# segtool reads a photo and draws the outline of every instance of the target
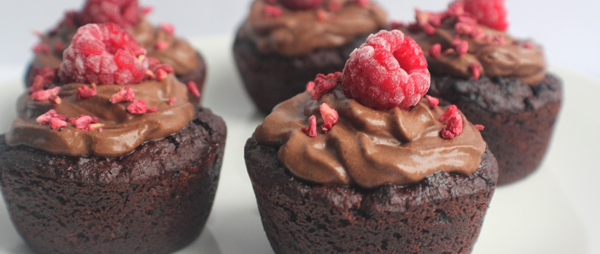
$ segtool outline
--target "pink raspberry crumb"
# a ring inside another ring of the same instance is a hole
[[[79,19],[79,23],[83,24],[98,23],[113,23],[119,25],[120,27],[127,28],[134,26],[140,19],[140,14],[145,12],[145,10],[140,8],[137,0],[87,0],[87,1],[81,13],[77,16]]]
[[[441,55],[441,51],[442,49],[441,44],[437,43],[439,44],[435,44],[430,47],[429,54],[432,58],[437,58]]]
[[[158,50],[164,50],[168,48],[169,46],[167,42],[163,41],[157,41],[155,45],[155,48]]]
[[[119,92],[115,94],[112,95],[110,101],[113,104],[121,102],[130,102],[134,101],[135,96],[135,92],[129,87],[124,87],[126,88],[121,88]]]
[[[62,128],[67,127],[67,122],[56,117],[52,117],[49,123],[51,129],[56,130]]]
[[[459,56],[467,53],[469,48],[469,45],[467,41],[461,41],[456,47],[456,52],[457,52]]]
[[[462,133],[463,127],[463,122],[462,118],[460,114],[454,114],[446,123],[446,127],[441,130],[440,133],[441,137],[445,139],[452,139],[457,136],[458,136]]]
[[[53,107],[55,107],[61,104],[62,103],[62,99],[57,95],[54,95],[50,96],[48,100],[50,105]]]
[[[427,68],[428,66],[421,47],[411,38],[406,36],[399,30],[382,31],[369,37],[363,45],[352,53],[343,70],[343,89],[346,96],[354,99],[366,106],[379,110],[387,110],[397,107],[403,110],[408,110],[420,102],[430,86],[430,74]]]
[[[474,63],[469,65],[469,69],[472,75],[472,76],[475,80],[479,80],[479,79],[481,75],[482,68],[481,67],[479,64]]]
[[[200,97],[200,93],[198,89],[197,84],[193,81],[191,81],[187,83],[187,87],[189,92],[190,93],[197,97]]]
[[[424,96],[426,97],[429,107],[432,109],[436,108],[439,104],[439,99],[428,95]]]
[[[307,83],[306,87],[306,91],[313,91],[315,88],[315,82],[313,81],[311,81]]]
[[[131,104],[127,107],[127,111],[132,114],[142,114],[146,113],[148,109],[147,106],[146,102],[142,99],[138,99],[138,100]]]
[[[323,132],[328,133],[337,122],[338,122],[339,118],[338,112],[330,107],[326,103],[322,103],[324,104],[321,104],[320,109],[321,116],[324,122],[321,128]]]
[[[175,29],[173,25],[169,23],[163,22],[164,23],[160,23],[159,27],[163,30],[169,34],[174,34],[174,31]]]
[[[146,113],[153,113],[157,112],[157,106],[155,106],[149,109],[147,109]]]
[[[65,121],[67,118],[63,115],[58,114],[56,110],[52,109],[47,112],[43,114],[36,118],[36,122],[41,125],[48,125],[50,122],[52,118],[57,118],[61,120]]]
[[[79,100],[92,97],[96,95],[96,90],[95,88],[91,88],[88,86],[86,85],[82,85],[84,86],[79,87],[77,91],[77,100]]]
[[[168,74],[164,69],[158,69],[156,72],[156,77],[158,81],[162,81],[167,78]]]
[[[75,128],[83,130],[88,130],[89,127],[92,122],[92,117],[87,115],[80,115],[79,117],[75,118],[70,118],[69,121]]]
[[[482,125],[474,125],[474,127],[480,131],[482,131],[486,128]]]
[[[60,87],[56,87],[51,89],[45,90],[41,90],[33,92],[30,96],[31,101],[32,100],[39,101],[48,101],[51,96],[55,96],[59,94],[60,90]]]
[[[174,98],[170,98],[167,102],[167,105],[171,106],[174,105],[177,99],[176,97],[172,97]]]
[[[282,10],[278,7],[272,5],[268,5],[268,4],[264,6],[264,12],[267,17],[273,18],[277,18],[281,16],[282,12]]]
[[[329,93],[342,79],[342,74],[341,72],[337,72],[335,73],[331,73],[326,76],[323,74],[318,74],[314,81],[315,85],[314,89],[312,92],[311,96],[313,100],[318,100],[325,94]]]
[[[309,122],[307,127],[304,127],[301,129],[307,136],[312,137],[316,137],[317,135],[316,116],[312,115],[309,119]]]

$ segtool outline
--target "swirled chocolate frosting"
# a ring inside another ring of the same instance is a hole
[[[278,105],[256,130],[254,135],[260,145],[279,147],[278,158],[296,177],[310,182],[327,185],[358,186],[364,188],[373,188],[387,184],[405,185],[419,182],[429,175],[440,171],[470,175],[476,171],[487,146],[479,131],[463,117],[464,125],[462,134],[452,139],[444,139],[440,137],[440,131],[445,125],[437,120],[444,112],[445,108],[439,107],[432,109],[423,101],[409,111],[404,111],[397,108],[385,111],[380,111],[369,108],[345,96],[340,85],[335,89],[318,100],[312,100],[309,92],[302,93]],[[328,133],[319,132],[316,137],[310,137],[300,130],[307,124],[310,115],[316,115],[320,125],[323,121],[320,117],[319,106],[324,102],[339,113],[339,120]]]
[[[359,35],[366,34],[378,31],[386,26],[387,16],[383,10],[375,3],[370,3],[366,6],[362,6],[355,2],[344,0],[338,2],[342,5],[337,11],[327,12],[322,9],[314,9],[302,11],[291,10],[281,5],[278,5],[282,11],[280,17],[271,17],[265,13],[266,0],[256,0],[251,7],[249,15],[238,32],[238,38],[248,38],[254,41],[260,52],[264,54],[275,53],[290,56],[307,54],[318,48],[330,48],[343,45]],[[319,18],[319,11],[323,17]]]
[[[97,87],[97,94],[92,97],[78,100],[76,94],[79,87],[87,84],[72,83],[61,86],[60,96],[62,103],[54,107],[47,102],[32,101],[27,93],[19,98],[17,106],[18,116],[11,128],[6,134],[6,141],[8,145],[13,146],[23,145],[57,155],[80,156],[115,157],[123,156],[131,152],[144,141],[160,139],[177,132],[185,127],[192,120],[194,113],[194,106],[189,102],[187,88],[176,79],[171,73],[167,78],[161,81],[145,81],[139,84],[127,85],[102,85]],[[102,131],[96,130],[82,130],[70,125],[59,130],[53,130],[47,125],[41,125],[36,122],[37,117],[49,111],[53,108],[57,113],[70,118],[76,118],[81,115],[87,115],[98,118],[98,123],[102,125]],[[157,111],[153,113],[137,114],[132,114],[127,111],[127,106],[133,102],[120,102],[114,104],[110,102],[111,96],[124,87],[130,87],[135,93],[135,100],[142,99],[146,101],[148,107],[157,106]],[[166,103],[172,98],[176,98],[173,104]]]
[[[125,29],[148,51],[147,56],[157,58],[162,64],[167,64],[173,67],[175,73],[180,75],[188,73],[198,66],[198,62],[195,49],[187,42],[161,29],[152,26],[145,18],[141,17],[139,22],[135,26]],[[56,28],[47,34],[41,36],[41,44],[48,45],[51,52],[35,52],[35,57],[32,63],[33,66],[42,67],[58,68],[62,61],[63,49],[67,48],[80,25],[73,19],[66,19]],[[159,50],[155,48],[157,42],[163,42],[167,43],[166,49]]]

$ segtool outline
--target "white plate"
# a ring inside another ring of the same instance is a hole
[[[600,82],[563,68],[553,67],[551,71],[561,77],[565,84],[565,102],[550,150],[543,165],[534,175],[519,183],[498,189],[492,202],[474,253],[499,254],[537,254],[600,253],[600,218],[596,216],[600,207],[599,188],[600,176],[600,157],[599,112],[595,102],[600,93]],[[273,253],[263,230],[250,181],[246,172],[243,154],[244,143],[261,121],[261,117],[244,91],[234,65],[231,49],[232,41],[230,37],[213,37],[193,40],[193,44],[201,50],[208,63],[209,72],[204,99],[205,105],[224,118],[228,126],[228,137],[224,164],[214,207],[206,228],[199,239],[193,245],[177,253],[184,254],[266,254]],[[2,201],[0,205],[0,253],[31,253],[13,229]],[[0,85],[0,107],[4,109],[0,113],[0,131],[5,132],[14,116],[14,100],[23,90],[20,80]]]

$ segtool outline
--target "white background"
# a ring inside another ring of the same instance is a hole
[[[509,31],[517,37],[532,38],[544,45],[549,62],[568,67],[600,78],[600,65],[597,61],[600,56],[600,1],[594,0],[507,0],[510,24]],[[24,66],[31,57],[31,47],[37,41],[30,31],[34,29],[44,31],[54,26],[63,15],[66,9],[79,9],[84,0],[0,0],[0,65]],[[189,37],[232,34],[245,16],[251,0],[140,0],[141,4],[155,6],[155,11],[150,18],[153,22],[167,21],[174,24],[179,35]],[[443,10],[450,0],[379,0],[377,1],[388,10],[389,18],[407,21],[414,19],[414,6],[425,10]]]

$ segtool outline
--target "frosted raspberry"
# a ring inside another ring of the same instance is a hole
[[[146,52],[135,39],[124,30],[113,24],[91,24],[79,28],[77,32],[74,36],[71,44],[65,51],[63,55],[63,62],[60,67],[58,74],[62,81],[66,83],[74,82],[91,84],[94,83],[101,85],[108,84],[133,84],[138,83],[144,79],[146,71],[148,67],[148,61],[145,56]]]
[[[331,73],[325,76],[324,74],[318,74],[314,81],[315,85],[314,90],[313,90],[311,95],[313,100],[318,100],[325,94],[330,92],[338,83],[342,81],[342,73],[338,72],[334,73]]]
[[[57,113],[56,110],[52,109],[50,110],[37,118],[36,117],[36,122],[39,124],[44,125],[48,125],[50,122],[52,118],[57,118],[64,121],[66,120],[66,117]]]
[[[436,108],[439,104],[439,99],[436,98],[428,95],[425,96],[425,97],[427,100],[429,107],[432,109]]]
[[[146,113],[148,109],[147,106],[146,102],[142,99],[140,99],[135,102],[131,104],[127,107],[127,111],[132,114],[142,114]]]
[[[138,23],[140,16],[144,11],[140,8],[137,0],[88,0],[85,5],[82,11],[78,16],[79,21],[81,24],[100,23],[113,23],[125,28],[131,27]]]
[[[117,93],[112,95],[110,101],[113,104],[121,102],[130,102],[134,101],[135,96],[135,92],[129,87],[125,87],[124,89],[119,89],[121,90]]]
[[[317,137],[316,116],[313,115],[309,118],[309,122],[307,127],[304,127],[301,129],[307,136],[312,137]]]
[[[505,6],[505,0],[464,0],[464,10],[474,16],[480,24],[502,31],[506,30],[508,26],[507,17],[507,10]]]
[[[187,87],[189,92],[190,93],[197,97],[200,97],[200,93],[197,87],[197,84],[193,81],[191,81],[187,83]]]
[[[175,29],[173,25],[169,23],[164,23],[164,22],[160,24],[159,27],[163,30],[169,34],[174,34],[174,31]]]
[[[329,132],[336,123],[338,122],[339,118],[338,112],[330,107],[325,103],[324,103],[320,106],[320,110],[321,116],[324,122],[321,128],[325,133]]]
[[[176,97],[172,97],[174,98],[170,98],[167,102],[166,101],[167,105],[171,106],[174,105],[177,99]]]
[[[350,97],[371,108],[384,110],[396,107],[407,110],[419,103],[429,88],[430,82],[430,74],[427,68],[427,63],[422,50],[415,41],[398,30],[391,31],[381,31],[377,34],[369,36],[366,43],[352,53],[344,68],[343,75],[343,89],[346,96]]]
[[[51,129],[56,130],[62,128],[67,127],[67,122],[56,117],[52,117],[49,123]]]
[[[92,122],[92,118],[91,116],[83,115],[78,116],[80,117],[74,118],[70,118],[69,121],[75,128],[83,130],[88,130],[90,125]]]
[[[60,91],[60,87],[56,87],[51,89],[45,90],[41,90],[33,92],[30,96],[31,101],[32,100],[39,101],[48,101],[50,97],[58,95]]]
[[[474,125],[474,127],[480,131],[482,131],[486,128],[482,125]]]
[[[454,114],[448,119],[446,123],[446,127],[441,130],[440,133],[441,137],[445,139],[451,139],[461,134],[463,129],[463,122],[462,118],[460,114]]]
[[[280,0],[281,3],[288,8],[294,10],[305,10],[312,9],[320,5],[323,1],[324,0]]]
[[[86,85],[82,85],[84,86],[79,87],[77,91],[77,100],[86,99],[84,98],[89,98],[96,95],[96,90],[95,88],[91,88]]]

